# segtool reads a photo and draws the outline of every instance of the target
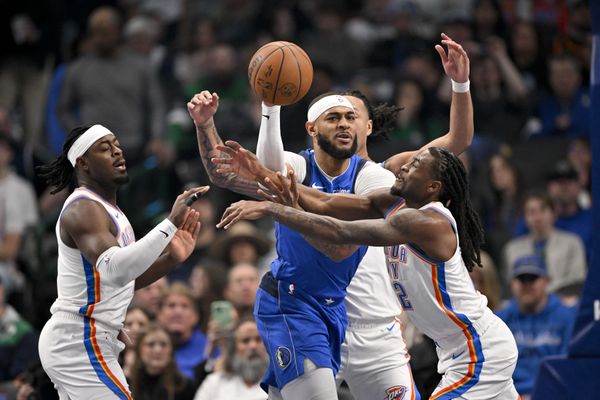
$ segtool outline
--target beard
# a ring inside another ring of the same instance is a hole
[[[268,368],[269,362],[268,358],[258,355],[254,355],[249,358],[245,358],[238,355],[234,355],[231,364],[232,373],[241,377],[245,382],[258,383],[261,379]]]
[[[123,174],[125,175],[117,176],[119,177],[115,178],[114,183],[118,185],[122,185],[128,183],[130,179],[127,173]]]
[[[337,148],[333,143],[322,135],[323,134],[317,133],[317,141],[320,148],[332,157],[339,160],[343,160],[347,159],[351,157],[355,154],[357,147],[357,137],[355,136],[352,144],[350,149],[346,150]]]
[[[403,194],[403,185],[402,185],[397,182],[390,188],[390,194],[394,196],[402,196]]]

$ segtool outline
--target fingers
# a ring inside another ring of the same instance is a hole
[[[232,148],[232,147],[222,145],[218,145],[214,147],[216,148],[216,149],[227,154],[231,157],[234,157],[237,153],[238,150]]]
[[[448,60],[448,56],[442,46],[438,44],[435,47],[436,50],[440,56],[442,63],[445,64]]]
[[[216,158],[211,158],[211,162],[215,164],[226,164],[230,165],[233,164],[234,160],[232,158],[214,157]]]
[[[216,225],[218,229],[219,228],[228,229],[232,225],[236,223],[240,218],[242,210],[236,203],[228,208],[224,213],[220,222]]]
[[[178,196],[178,200],[180,197],[184,198],[185,205],[190,206],[196,201],[210,189],[210,186],[203,186],[199,187],[193,188],[192,189],[185,191],[182,195]]]
[[[200,214],[198,211],[192,209],[188,209],[186,213],[184,221],[180,229],[184,231],[186,231],[192,233],[195,225],[198,221]]]
[[[292,169],[288,169],[288,175],[290,182],[290,191],[293,197],[296,199],[298,198],[298,190],[297,183],[294,170]]]
[[[258,188],[257,193],[263,200],[266,200],[271,202],[275,202],[274,196],[269,193],[268,193],[262,189]]]
[[[236,151],[238,151],[243,148],[239,143],[233,140],[228,140],[224,142],[226,143],[225,144],[230,147]]]
[[[276,194],[280,192],[280,188],[269,178],[268,177],[263,180],[264,185],[271,193]]]
[[[194,228],[192,232],[192,236],[194,240],[194,242],[197,238],[200,232],[201,228],[201,224],[198,220],[195,224]]]

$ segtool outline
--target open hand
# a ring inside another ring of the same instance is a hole
[[[269,190],[269,194],[262,189],[258,189],[258,193],[263,199],[299,209],[303,209],[299,205],[298,198],[299,200],[299,194],[294,170],[288,166],[288,178],[286,178],[279,172],[276,173],[277,179],[277,184],[267,177],[263,182],[264,186]]]
[[[190,115],[196,125],[202,125],[211,119],[218,109],[219,101],[219,96],[215,93],[211,93],[206,90],[193,96],[187,104],[187,108]]]
[[[260,177],[261,170],[264,168],[254,153],[244,148],[237,142],[232,140],[231,140],[227,140],[224,145],[217,145],[216,149],[224,153],[230,157],[215,157],[210,160],[215,164],[219,164],[219,168],[216,169],[216,172],[222,174],[234,174],[244,179],[252,181],[257,181]]]
[[[184,222],[181,227],[178,229],[167,247],[167,251],[169,252],[169,256],[178,264],[183,262],[190,256],[194,249],[196,244],[196,240],[200,231],[201,225],[199,221],[199,212],[191,208],[186,211]]]
[[[440,56],[445,73],[453,80],[456,82],[463,83],[469,80],[470,68],[470,62],[467,54],[461,45],[452,40],[450,37],[443,33],[441,35],[442,38],[441,43],[446,45],[449,49],[447,54],[442,46],[438,44],[435,47]]]
[[[240,220],[256,220],[261,218],[266,215],[267,207],[271,204],[263,201],[250,201],[242,200],[231,205],[226,209],[220,221],[216,226],[219,228],[227,229]]]
[[[172,207],[171,212],[168,217],[171,222],[180,229],[183,225],[186,219],[189,206],[185,203],[193,196],[197,197],[206,193],[210,188],[209,186],[201,186],[203,187],[198,187],[185,191],[177,197]]]

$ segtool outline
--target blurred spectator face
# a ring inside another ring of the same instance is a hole
[[[195,36],[195,44],[197,48],[204,49],[212,47],[216,43],[216,38],[213,24],[209,20],[200,21],[196,27]]]
[[[212,72],[216,75],[222,77],[226,77],[232,75],[235,71],[237,65],[236,54],[235,49],[228,45],[219,45],[214,48],[211,53],[212,64]]]
[[[580,184],[577,179],[563,178],[549,181],[548,184],[548,193],[552,200],[560,206],[568,206],[573,204],[577,204],[577,201],[581,188]]]
[[[552,90],[558,99],[564,99],[569,100],[573,98],[580,86],[581,79],[580,76],[580,72],[574,59],[565,59],[552,59],[549,63],[549,79]]]
[[[205,270],[201,265],[196,265],[192,271],[190,278],[190,284],[191,290],[193,294],[196,299],[202,299],[206,294],[208,290],[209,278]]]
[[[232,356],[231,365],[232,372],[242,378],[245,382],[254,384],[259,382],[268,366],[269,360],[261,338],[258,332],[255,322],[250,321],[240,323],[234,334],[235,346],[235,351]]]
[[[317,29],[323,33],[333,33],[337,34],[341,32],[342,22],[341,16],[339,13],[329,10],[325,10],[316,14],[315,22]]]
[[[464,45],[472,40],[472,31],[470,25],[465,21],[454,21],[447,23],[443,31],[444,32],[455,41]]]
[[[591,151],[590,144],[587,140],[581,139],[575,139],[571,144],[569,148],[568,157],[569,161],[578,172],[590,170],[592,161],[592,155]]]
[[[409,57],[406,61],[403,67],[406,74],[413,76],[420,80],[423,85],[429,90],[435,90],[441,75],[440,74],[433,63],[433,60],[429,57],[417,54]]]
[[[259,284],[259,276],[257,268],[253,265],[245,263],[236,265],[229,271],[228,283],[225,292],[225,298],[237,307],[245,307],[243,308],[253,307]]]
[[[479,61],[475,66],[474,71],[474,78],[476,86],[479,88],[487,89],[500,87],[501,83],[501,80],[497,65],[490,57],[482,57]]]
[[[490,29],[495,27],[497,23],[500,16],[498,15],[495,7],[492,0],[480,0],[475,6],[473,12],[473,16],[475,23],[477,26]]]
[[[144,368],[149,375],[155,376],[160,374],[165,371],[171,361],[173,352],[173,346],[169,334],[163,329],[153,329],[142,336],[139,348],[139,356]]]
[[[120,24],[120,17],[114,9],[106,7],[102,7],[93,12],[89,20],[89,29],[92,45],[96,51],[102,54],[110,54],[119,47],[121,33]]]
[[[173,337],[174,341],[178,343],[184,342],[191,337],[194,329],[198,323],[199,317],[191,298],[181,293],[170,293],[163,301],[161,308],[157,316],[158,321],[162,324]]]
[[[553,211],[549,204],[547,204],[543,199],[532,197],[525,202],[524,209],[524,215],[527,226],[533,234],[550,232],[554,224],[555,216]]]
[[[124,323],[124,327],[127,331],[127,333],[131,340],[133,345],[135,346],[140,332],[147,326],[150,321],[148,316],[142,309],[138,308],[133,308],[127,311]]]
[[[519,60],[525,57],[529,59],[534,59],[538,52],[538,41],[537,34],[533,25],[533,24],[526,22],[521,22],[514,25],[512,29],[512,34],[511,38],[513,51]]]
[[[229,251],[229,259],[231,265],[235,265],[241,263],[249,263],[253,264],[257,262],[258,258],[258,253],[256,248],[254,244],[247,240],[240,240],[231,244]]]
[[[399,106],[404,108],[400,113],[406,112],[411,115],[418,115],[419,111],[420,111],[423,104],[423,94],[421,89],[416,82],[408,81],[403,81],[398,84],[397,90],[398,94],[396,98],[396,104]]]
[[[547,296],[546,290],[548,283],[548,278],[534,274],[523,274],[512,279],[511,284],[511,289],[514,296],[518,303],[521,310],[525,312],[531,313],[535,312],[540,304],[546,300]]]
[[[1,137],[0,142],[0,170],[5,170],[9,166],[13,159],[13,151],[7,139]]]
[[[510,166],[505,158],[496,154],[490,161],[490,177],[492,186],[495,190],[503,192],[506,191],[514,191],[516,188],[516,177],[513,170]]]
[[[141,16],[136,16],[127,22],[124,29],[128,44],[130,48],[139,53],[145,55],[149,54],[152,49],[155,45],[159,32],[159,27],[157,22],[149,17]]]
[[[135,292],[133,302],[139,305],[150,312],[151,314],[155,315],[158,313],[160,305],[160,300],[163,293],[168,287],[168,282],[166,276],[149,285],[136,291]]]
[[[274,12],[272,24],[271,28],[273,36],[279,40],[286,40],[293,39],[296,31],[296,24],[291,11],[289,8],[279,8]]]

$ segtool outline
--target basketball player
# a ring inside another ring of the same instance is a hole
[[[480,246],[483,240],[483,232],[478,217],[470,204],[468,179],[464,167],[458,158],[446,150],[433,147],[420,153],[398,171],[396,180],[390,191],[379,191],[366,197],[320,194],[318,201],[331,203],[322,209],[330,207],[352,219],[384,217],[386,219],[345,221],[309,213],[292,207],[267,202],[243,201],[234,204],[226,210],[218,227],[227,228],[241,219],[256,219],[267,215],[292,229],[317,240],[338,244],[385,246],[388,270],[394,287],[404,310],[418,329],[435,341],[439,359],[438,372],[444,375],[430,399],[487,399],[514,400],[519,398],[511,378],[517,359],[516,343],[509,329],[487,306],[487,299],[474,289],[468,273],[475,265],[480,265]],[[297,192],[295,179],[281,191],[267,179],[265,183],[280,201],[297,206]]]
[[[395,393],[404,393],[405,399],[418,398],[420,394],[413,390],[414,386],[408,363],[409,358],[397,318],[401,309],[386,272],[383,249],[370,246],[348,288],[346,299],[349,324],[341,351],[341,367],[336,377],[337,385],[346,380],[356,400],[363,400],[379,397],[383,398]],[[328,192],[332,192],[332,183],[347,166],[349,157],[355,152],[365,159],[369,159],[366,145],[368,137],[374,132],[379,133],[382,129],[373,126],[373,121],[395,121],[396,111],[393,107],[379,105],[374,119],[374,113],[366,97],[357,91],[342,92],[354,110],[356,123],[354,140],[336,140],[347,133],[328,139],[323,132],[311,130],[307,127],[313,139],[314,149],[298,154],[284,152],[279,126],[279,107],[270,107],[263,105],[263,116],[257,149],[258,157],[273,169],[281,169],[284,163],[289,163],[297,172],[296,179],[306,185]],[[447,147],[458,153],[465,150],[473,136],[473,121],[470,94],[468,90],[453,95],[450,133],[427,145]],[[462,47],[442,33],[442,43],[448,46],[448,55],[440,45],[436,47],[448,76],[456,82],[467,82],[469,75],[469,59]],[[395,180],[394,175],[377,164],[369,162],[358,172],[352,192],[365,195],[381,188],[389,188]],[[312,241],[308,238],[309,243],[333,259],[345,259],[349,254],[346,247],[326,245],[321,241]],[[417,152],[405,152],[392,157],[385,162],[386,168],[396,168]],[[329,96],[330,104],[334,106],[341,104],[337,97]],[[310,106],[318,108],[325,100],[318,98]],[[216,164],[224,160],[217,159]]]
[[[39,343],[39,354],[44,369],[53,382],[61,399],[132,399],[124,374],[117,361],[118,353],[126,346],[117,338],[123,326],[124,317],[135,290],[150,284],[164,275],[187,258],[192,252],[200,227],[197,213],[188,206],[197,196],[206,192],[208,187],[195,188],[178,196],[169,215],[144,237],[136,242],[132,228],[126,217],[116,204],[117,188],[128,181],[125,159],[114,134],[101,125],[74,128],[66,138],[62,154],[52,163],[41,168],[41,174],[55,189],[55,193],[72,184],[79,185],[65,202],[56,226],[58,249],[58,297],[51,308],[52,316],[41,332]]]

